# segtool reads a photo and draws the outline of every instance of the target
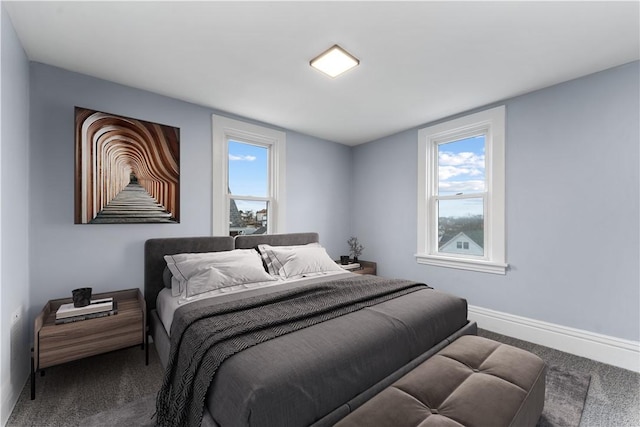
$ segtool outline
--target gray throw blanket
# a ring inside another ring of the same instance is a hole
[[[248,298],[230,302],[197,307],[189,310],[178,310],[171,331],[171,349],[163,383],[156,400],[156,424],[160,426],[200,426],[202,419],[206,394],[216,372],[225,359],[245,349],[270,339],[428,287],[411,281],[385,279],[374,276],[356,276]]]

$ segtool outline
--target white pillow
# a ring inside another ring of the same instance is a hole
[[[172,295],[176,291],[181,295],[187,298],[202,293],[217,289],[244,284],[277,280],[264,270],[261,257],[254,249],[238,249],[230,251],[203,253],[188,253],[163,256],[173,276],[172,283]]]
[[[317,244],[313,245],[293,246],[288,247],[280,246],[259,245],[260,253],[266,253],[271,260],[271,266],[279,277],[285,279],[298,278],[307,274],[337,271],[344,271],[336,262],[331,259],[324,248]]]
[[[280,274],[278,272],[282,265],[270,250],[273,248],[277,248],[281,250],[286,250],[290,249],[294,250],[299,248],[308,247],[321,247],[319,243],[310,243],[305,245],[283,246],[276,246],[276,247],[266,244],[262,244],[258,245],[258,249],[266,267],[269,274],[276,277]]]

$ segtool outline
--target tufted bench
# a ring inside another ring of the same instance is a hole
[[[535,426],[542,412],[545,393],[545,364],[540,358],[526,351],[477,336],[462,336],[375,396],[339,422],[334,427],[351,427],[360,426],[392,427],[465,426],[470,427]]]

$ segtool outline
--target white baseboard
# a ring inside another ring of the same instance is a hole
[[[640,373],[640,342],[622,339],[523,317],[470,305],[469,309],[469,319],[477,322],[479,328],[527,341],[569,353]]]

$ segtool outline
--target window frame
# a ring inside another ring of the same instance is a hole
[[[286,194],[285,190],[286,176],[286,133],[281,131],[213,114],[212,119],[213,190],[212,195],[212,235],[229,236],[230,199],[268,201],[267,234],[285,233],[285,210]],[[229,156],[228,145],[229,140],[260,146],[268,148],[268,197],[255,197],[243,195],[233,195],[229,194],[228,171]]]
[[[452,268],[498,274],[505,274],[508,266],[506,262],[505,197],[505,106],[499,106],[420,129],[418,133],[418,188],[417,201],[418,209],[417,240],[417,251],[415,255],[417,263]],[[485,189],[483,193],[471,193],[462,197],[477,197],[482,194],[484,198],[484,256],[479,256],[442,253],[438,247],[438,226],[437,201],[456,198],[456,196],[438,196],[438,147],[442,144],[455,141],[479,134],[485,134]]]

